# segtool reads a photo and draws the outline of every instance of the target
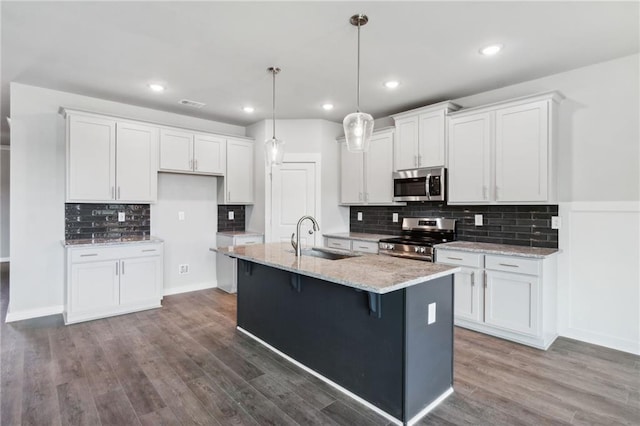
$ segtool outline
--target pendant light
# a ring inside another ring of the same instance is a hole
[[[357,14],[350,17],[350,23],[358,28],[357,70],[357,111],[346,116],[343,122],[346,142],[348,151],[353,152],[365,152],[369,150],[369,145],[373,130],[374,122],[373,117],[369,114],[360,111],[360,42],[360,27],[368,23],[368,16],[361,14]]]
[[[265,153],[266,167],[269,168],[274,165],[281,165],[284,157],[284,144],[285,142],[276,138],[275,113],[275,81],[276,75],[282,70],[277,67],[269,67],[268,70],[273,76],[273,103],[272,107],[273,115],[272,113],[273,125],[272,124],[273,134],[272,138],[265,141]]]

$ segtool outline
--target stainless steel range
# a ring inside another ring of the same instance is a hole
[[[433,246],[437,244],[455,240],[455,219],[437,218],[404,218],[402,224],[402,236],[379,240],[379,254],[423,260],[433,262],[434,254],[434,250]]]

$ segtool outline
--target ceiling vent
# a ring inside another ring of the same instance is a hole
[[[197,108],[201,108],[206,105],[203,103],[191,100],[185,99],[183,99],[179,101],[179,104],[191,107]]]

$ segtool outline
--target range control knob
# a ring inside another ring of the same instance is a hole
[[[419,252],[420,248],[418,247],[414,247],[414,250],[417,254]]]
[[[393,250],[395,246],[393,245],[395,244],[389,244],[387,245],[389,249]]]
[[[426,252],[426,248],[425,247],[421,247],[420,249],[420,253],[424,253]]]

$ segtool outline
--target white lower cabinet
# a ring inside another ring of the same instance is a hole
[[[454,275],[454,321],[456,325],[546,350],[557,337],[556,257],[552,256],[544,258],[530,258],[466,252],[447,249],[437,249],[437,263],[460,266],[462,270]]]
[[[123,245],[104,247],[68,247],[66,251],[67,263],[65,323],[68,324],[153,308],[161,306],[163,286],[163,243],[152,243],[136,244],[128,243]]]

